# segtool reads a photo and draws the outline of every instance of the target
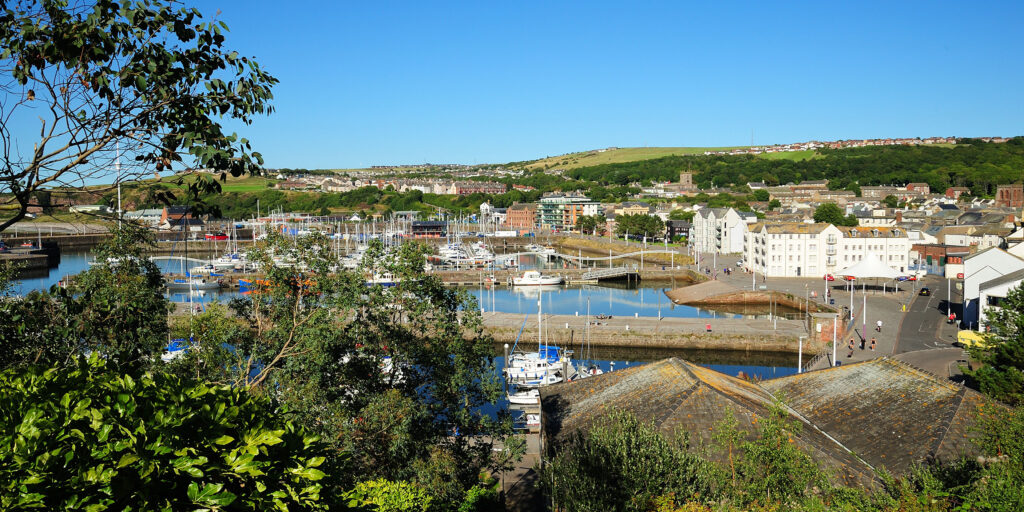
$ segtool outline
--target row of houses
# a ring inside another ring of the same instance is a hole
[[[918,138],[891,138],[859,139],[832,141],[825,142],[819,141],[813,141],[741,148],[725,151],[705,151],[704,155],[723,155],[730,154],[734,155],[772,153],[814,150],[825,148],[835,149],[872,146],[953,144],[957,143],[957,137],[934,137]],[[988,142],[1004,142],[1009,139],[1002,137],[987,137],[982,139]]]

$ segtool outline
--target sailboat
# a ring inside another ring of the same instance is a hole
[[[538,299],[538,352],[516,352],[514,347],[505,368],[506,378],[512,383],[522,387],[537,387],[557,383],[565,380],[562,374],[563,360],[560,347],[543,344],[542,311],[542,299]]]

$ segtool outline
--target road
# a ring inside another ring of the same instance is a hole
[[[952,347],[952,343],[955,339],[957,328],[947,322],[947,280],[934,276],[928,276],[918,283],[917,290],[926,285],[932,292],[927,296],[916,295],[911,303],[910,307],[901,324],[893,354],[899,354],[913,351]],[[960,316],[959,304],[953,304],[953,312]],[[952,290],[952,299],[956,302],[956,291]]]

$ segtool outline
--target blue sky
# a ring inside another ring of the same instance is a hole
[[[206,15],[218,10],[230,27],[229,46],[251,56],[282,81],[275,89],[275,114],[239,129],[264,155],[269,167],[335,168],[408,163],[498,163],[610,146],[729,146],[755,144],[893,136],[1024,135],[1024,7],[1020,2],[880,3],[821,2],[773,6],[762,3],[602,2],[294,2],[224,0],[197,3]]]

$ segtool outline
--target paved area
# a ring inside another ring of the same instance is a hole
[[[899,291],[873,286],[869,279],[866,293],[862,285],[854,288],[852,301],[853,321],[848,330],[837,337],[838,363],[863,361],[885,355],[927,352],[906,357],[906,361],[941,376],[955,378],[958,374],[957,363],[962,357],[963,351],[953,347],[958,327],[947,322],[949,310],[962,317],[956,290],[948,290],[948,281],[938,276],[927,276],[918,282],[902,282]],[[835,302],[832,306],[848,317],[851,305],[851,294],[845,281],[825,281],[820,278],[765,278],[746,273],[734,266],[739,257],[721,255],[717,260],[719,268],[716,278],[734,286],[783,291],[799,296],[802,290],[809,300],[827,304],[826,293],[830,293]],[[822,357],[810,370],[828,367],[828,361]],[[931,293],[925,297],[917,294],[922,286],[927,286]],[[876,341],[875,351],[870,351],[870,341],[873,337]],[[727,276],[721,270],[727,267],[735,270]],[[881,333],[876,330],[877,320],[882,320]],[[848,347],[851,339],[855,341],[852,354]],[[866,341],[865,348],[861,349],[861,339]],[[865,314],[865,294],[867,310]]]
[[[527,445],[526,453],[513,469],[500,475],[506,511],[520,511],[524,512],[544,509],[543,496],[539,489],[539,485],[537,469],[540,461],[540,434],[524,434]]]

